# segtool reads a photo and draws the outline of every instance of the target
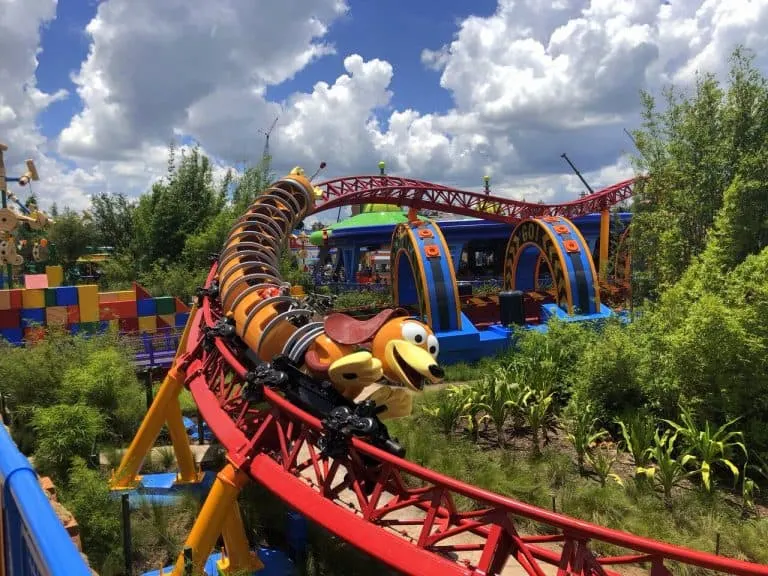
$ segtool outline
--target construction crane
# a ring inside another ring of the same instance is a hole
[[[269,156],[269,142],[270,136],[276,125],[278,121],[279,117],[276,117],[268,130],[258,129],[259,132],[265,134],[265,144],[262,157],[264,159]]]

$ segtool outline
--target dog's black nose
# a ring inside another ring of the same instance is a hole
[[[434,377],[439,378],[443,378],[444,376],[444,371],[438,364],[434,364],[429,366],[429,371]]]

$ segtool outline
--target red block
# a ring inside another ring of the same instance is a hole
[[[137,317],[131,317],[127,318],[123,318],[119,319],[119,331],[125,333],[131,333],[138,332],[139,328],[138,319]]]
[[[10,289],[10,308],[15,310],[19,310],[23,308],[23,289]]]
[[[136,294],[136,300],[151,299],[152,295],[138,283],[135,282],[133,283]]]
[[[35,343],[40,341],[44,338],[45,332],[44,327],[28,327],[24,329],[24,340],[28,343]]]
[[[80,320],[79,305],[68,305],[67,308],[67,324],[69,325],[76,324],[80,324]]]
[[[126,301],[104,302],[99,304],[100,316],[100,320],[104,321],[109,320],[137,317],[137,305],[135,300],[130,301]]]
[[[175,312],[178,313],[182,313],[189,312],[190,308],[182,301],[178,298],[175,298]]]
[[[21,327],[21,311],[17,309],[18,310],[0,310],[0,329],[13,329]]]

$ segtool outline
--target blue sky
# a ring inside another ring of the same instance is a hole
[[[450,0],[418,2],[413,0],[390,0],[386,2],[352,1],[349,13],[331,26],[327,41],[335,46],[336,54],[323,57],[301,71],[292,79],[278,86],[269,87],[267,95],[270,100],[281,101],[294,92],[309,92],[317,81],[332,81],[344,72],[343,59],[347,54],[358,53],[366,60],[376,58],[389,61],[396,71],[391,87],[393,92],[392,107],[398,109],[413,108],[425,113],[447,111],[452,105],[450,93],[439,86],[439,72],[425,67],[420,60],[423,48],[436,50],[453,39],[460,21],[469,15],[486,16],[492,14],[496,6],[496,0]],[[69,91],[71,97],[54,103],[39,116],[39,125],[44,136],[54,138],[67,126],[71,117],[82,109],[82,104],[70,79],[88,54],[89,42],[85,27],[96,14],[98,0],[59,0],[56,19],[43,29],[37,76],[40,89],[51,94],[62,88]]]

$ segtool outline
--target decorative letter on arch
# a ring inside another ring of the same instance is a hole
[[[549,267],[559,307],[569,314],[593,314],[600,311],[600,298],[597,274],[589,248],[582,234],[570,220],[559,216],[525,220],[518,224],[511,236],[507,247],[504,271],[504,289],[530,291],[536,288],[537,275],[542,259]]]
[[[431,221],[420,221],[399,224],[394,230],[391,245],[391,271],[394,305],[399,306],[416,305],[423,319],[436,333],[461,329],[461,312],[453,262],[446,242],[437,224]]]

